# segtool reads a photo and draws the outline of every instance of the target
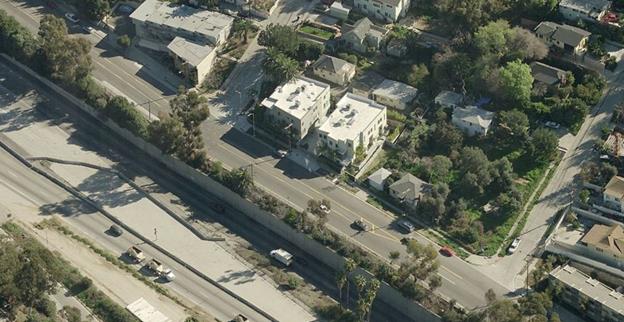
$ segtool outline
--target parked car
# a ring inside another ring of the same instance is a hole
[[[73,23],[78,23],[80,21],[76,16],[75,14],[71,13],[67,12],[69,13],[65,13],[65,18]]]
[[[517,249],[520,243],[520,239],[518,238],[516,238],[511,244],[508,249],[508,253],[511,254],[513,254]]]
[[[319,207],[320,211],[326,214],[329,214],[330,212],[330,210],[328,206],[324,204],[321,203]]]
[[[110,234],[117,237],[122,235],[123,234],[123,230],[118,226],[114,224],[110,226],[109,230]]]
[[[609,161],[610,159],[609,155],[605,154],[601,155],[600,156],[599,158],[600,160]]]
[[[314,8],[314,11],[316,11],[320,13],[324,13],[329,11],[329,6],[326,5],[322,3],[318,3]]]
[[[88,33],[92,33],[94,30],[94,28],[90,26],[82,26],[81,29],[86,32]]]
[[[279,158],[283,158],[287,156],[288,152],[288,151],[281,149],[279,149],[275,151],[275,156]]]
[[[415,230],[415,226],[409,221],[404,219],[399,221],[398,221],[397,225],[403,230],[407,233],[410,233]]]
[[[553,129],[558,129],[560,128],[560,124],[552,121],[547,121],[546,123],[545,121],[545,126]]]
[[[362,219],[358,219],[353,222],[353,225],[358,229],[362,231],[368,231],[370,230],[370,226]]]
[[[453,250],[448,247],[444,246],[438,251],[443,255],[449,257],[455,256]]]

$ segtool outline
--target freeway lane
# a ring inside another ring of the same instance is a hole
[[[166,265],[175,271],[177,279],[165,285],[193,302],[197,308],[211,313],[221,320],[226,320],[239,313],[243,313],[256,321],[267,321],[263,317],[234,299],[228,296],[218,289],[159,252],[145,244],[141,240],[127,232],[118,237],[114,238],[104,232],[113,224],[108,219],[89,206],[69,195],[66,191],[33,172],[15,159],[5,151],[0,149],[0,166],[4,169],[0,173],[0,184],[20,196],[23,200],[5,199],[1,201],[17,218],[24,219],[22,213],[18,212],[14,203],[20,203],[22,207],[27,206],[38,212],[59,212],[72,229],[76,230],[109,251],[113,254],[122,254],[131,245],[139,245],[148,258],[158,258]],[[39,221],[48,216],[44,214],[38,217]],[[132,265],[138,270],[140,265]]]

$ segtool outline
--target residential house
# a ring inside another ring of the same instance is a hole
[[[343,86],[348,84],[356,74],[356,66],[344,60],[332,56],[322,55],[312,66],[312,71],[314,75],[327,81]]]
[[[351,9],[339,1],[334,1],[331,5],[329,15],[340,20],[345,21],[347,20]]]
[[[418,89],[403,83],[387,79],[377,86],[377,87],[372,93],[372,99],[381,104],[400,110],[406,110],[416,98],[418,94]]]
[[[543,21],[534,30],[535,35],[551,47],[559,48],[559,49],[568,54],[580,55],[585,52],[588,40],[591,33],[582,29],[568,25],[561,25],[553,22]]]
[[[387,22],[395,22],[406,15],[410,7],[410,0],[354,0],[354,8],[369,17]]]
[[[369,186],[378,191],[383,191],[385,186],[386,180],[392,173],[392,172],[382,167],[374,172],[367,178]]]
[[[616,175],[608,182],[603,191],[603,200],[609,207],[614,209],[620,212],[624,212],[624,178]]]
[[[357,95],[365,97],[370,97],[372,91],[378,87],[385,79],[383,76],[376,72],[372,71],[367,71],[360,75],[355,79],[354,79],[351,85],[351,92]]]
[[[274,120],[273,125],[284,131],[288,131],[295,140],[299,140],[307,136],[311,129],[318,126],[318,122],[326,116],[330,106],[330,85],[304,77],[295,77],[295,78],[281,85],[267,98],[262,101],[261,105],[267,109],[267,115]]]
[[[566,78],[566,71],[543,63],[537,62],[532,62],[530,65],[531,69],[531,73],[536,83],[540,83],[547,86],[556,86],[560,84],[565,86]]]
[[[362,18],[356,22],[353,26],[347,25],[343,26],[344,32],[339,41],[348,49],[351,49],[361,53],[375,52],[379,49],[384,37],[388,32],[388,30],[374,24],[367,18]]]
[[[561,0],[559,4],[559,11],[564,18],[573,21],[583,20],[593,22],[600,21],[607,12],[611,6],[611,1],[605,0]]]
[[[481,135],[485,136],[489,130],[494,118],[494,113],[474,106],[467,106],[463,108],[455,108],[452,115],[452,123],[459,128],[469,136]]]
[[[423,194],[431,190],[431,185],[420,179],[408,173],[406,174],[400,179],[389,186],[389,191],[391,196],[402,203],[410,207],[415,207],[420,200]]]
[[[621,225],[618,224],[611,226],[599,224],[594,224],[590,230],[582,237],[579,243],[586,248],[591,253],[592,257],[609,257],[607,259],[624,260],[624,230]]]
[[[198,44],[180,37],[176,37],[167,47],[171,56],[174,61],[174,65],[184,76],[188,83],[194,86],[201,84],[212,69],[216,55],[216,50],[211,46],[207,44]]]
[[[335,110],[331,113],[327,119],[320,127],[318,131],[319,135],[319,142],[321,146],[320,152],[333,155],[334,158],[344,166],[350,165],[358,157],[362,157],[371,153],[383,143],[383,138],[387,128],[386,107],[366,98],[351,93],[347,93],[337,102]]]
[[[578,308],[588,320],[606,322],[617,322],[624,321],[624,295],[617,291],[584,273],[573,267],[566,264],[555,269],[549,274],[549,281],[555,288],[561,290],[557,298],[574,308]]]
[[[441,92],[434,98],[434,103],[444,108],[451,108],[453,109],[462,105],[464,99],[464,95],[454,92],[445,90]]]

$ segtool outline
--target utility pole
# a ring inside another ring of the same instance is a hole
[[[154,228],[154,230],[155,240],[153,241],[157,241],[158,240],[157,235],[157,228]]]

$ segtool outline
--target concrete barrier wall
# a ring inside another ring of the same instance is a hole
[[[164,154],[157,148],[129,131],[120,127],[111,120],[103,116],[96,110],[75,97],[53,83],[35,73],[6,55],[2,54],[6,58],[59,94],[75,104],[83,111],[102,121],[105,126],[163,164],[168,168],[188,180],[193,182],[210,193],[220,198],[231,207],[287,240],[317,260],[336,270],[342,269],[345,259],[333,251],[301,233],[293,229],[286,223],[230,190],[216,181],[179,160]],[[378,295],[379,299],[415,321],[430,322],[436,322],[441,321],[440,317],[431,312],[418,303],[407,299],[399,292],[386,283],[382,283]],[[374,277],[371,273],[358,268],[357,273],[369,278]]]

